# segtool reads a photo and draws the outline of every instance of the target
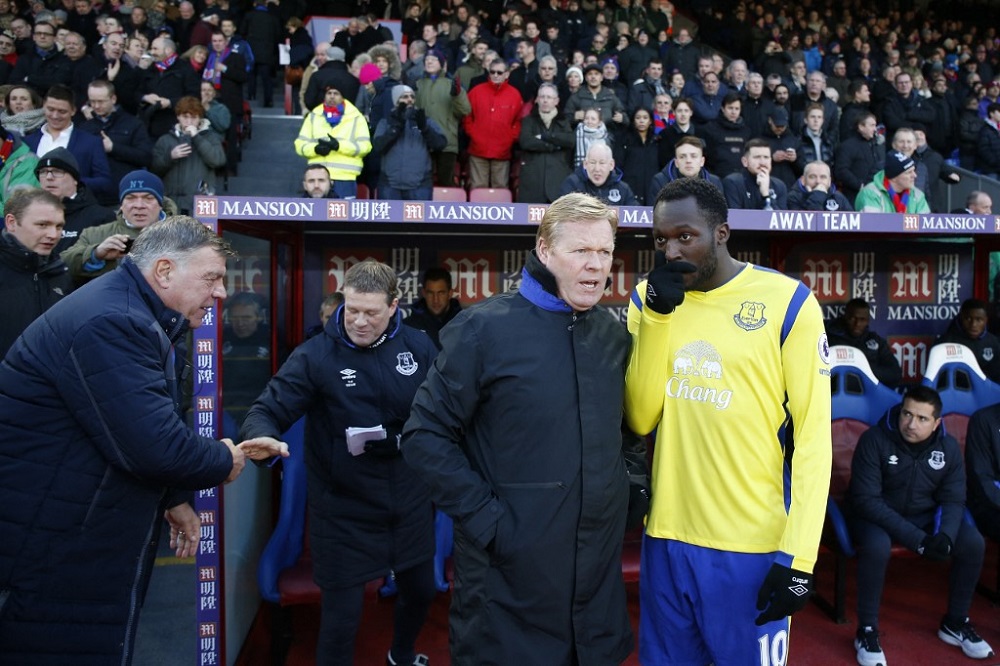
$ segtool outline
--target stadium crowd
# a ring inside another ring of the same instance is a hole
[[[954,165],[994,177],[1000,170],[1000,48],[995,29],[965,19],[975,7],[949,6],[949,19],[908,6],[816,1],[789,6],[766,2],[686,3],[677,7],[667,0],[566,0],[483,3],[453,0],[352,3],[295,0],[99,3],[85,0],[22,4],[0,0],[0,118],[7,157],[24,145],[39,158],[53,148],[67,148],[77,161],[80,184],[104,206],[115,207],[119,179],[133,169],[149,169],[162,178],[181,213],[190,209],[192,194],[213,192],[239,167],[241,142],[249,131],[251,99],[272,107],[280,71],[293,90],[292,110],[305,118],[293,149],[313,167],[325,166],[331,182],[303,186],[304,196],[343,197],[365,196],[426,200],[433,186],[509,189],[516,201],[548,203],[565,191],[585,191],[617,204],[651,204],[658,188],[680,176],[706,177],[724,189],[731,207],[746,208],[942,212],[936,185],[959,180]],[[321,15],[351,16],[330,42],[315,44],[302,18]],[[8,173],[0,182],[4,193],[20,182],[33,184],[29,156],[14,178]],[[381,17],[401,19],[397,33],[381,23]]]

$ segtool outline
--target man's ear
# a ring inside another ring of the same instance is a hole
[[[165,289],[169,288],[172,275],[176,271],[176,266],[172,260],[165,258],[159,258],[154,264],[152,272],[153,279],[160,288]]]

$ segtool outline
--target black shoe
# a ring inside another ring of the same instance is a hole
[[[884,653],[881,648],[879,641],[877,628],[869,626],[859,627],[854,644],[857,652],[857,661],[860,666],[887,666],[887,664]]]

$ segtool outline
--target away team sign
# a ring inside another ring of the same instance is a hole
[[[522,226],[537,226],[548,206],[541,204],[516,204],[433,202],[248,197],[195,197],[195,216],[204,220],[277,220],[325,222],[475,224]],[[730,212],[729,222],[735,230],[766,231],[790,231],[940,234],[1000,234],[1000,216],[924,215],[836,212],[755,211],[735,210]],[[619,206],[618,211],[622,227],[650,227],[652,223],[652,208]]]

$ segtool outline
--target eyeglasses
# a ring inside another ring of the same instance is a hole
[[[491,70],[489,75],[496,76],[501,76],[505,74],[507,72],[504,70]]]
[[[36,36],[47,36],[54,37],[55,33],[54,32],[42,31],[35,31],[32,33]]]
[[[44,178],[48,177],[53,178],[59,178],[65,176],[67,172],[59,169],[49,168],[43,168],[38,171],[38,178]]]

